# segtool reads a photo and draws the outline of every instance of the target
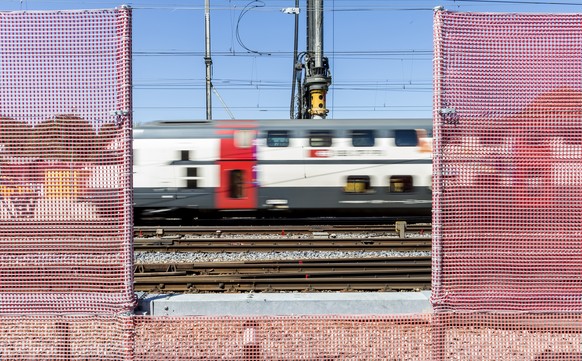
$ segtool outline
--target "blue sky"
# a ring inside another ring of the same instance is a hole
[[[329,118],[431,118],[432,96],[432,10],[436,5],[455,11],[574,13],[582,13],[582,0],[565,1],[446,0],[438,1],[416,0],[324,0],[324,50],[330,62],[332,85],[328,93]],[[204,26],[204,0],[148,0],[123,2],[104,0],[0,0],[0,10],[44,10],[112,8],[125,3],[133,7],[133,96],[134,122],[141,123],[157,120],[205,119],[205,103]],[[230,119],[230,112],[238,119],[288,119],[291,90],[294,16],[282,13],[281,9],[294,6],[295,0],[211,0],[211,35],[213,66],[213,83],[224,103],[213,93],[213,119]],[[299,51],[305,50],[305,0],[300,0]],[[240,17],[245,8],[250,10]]]

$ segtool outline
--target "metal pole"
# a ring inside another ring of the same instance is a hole
[[[296,98],[295,100],[296,86],[296,81],[298,69],[298,36],[299,14],[299,0],[295,0],[295,7],[297,10],[295,14],[294,44],[293,61],[293,66],[292,89],[291,97],[290,114],[290,119],[295,119],[295,106]]]
[[[212,75],[212,62],[211,55],[210,32],[210,0],[205,0],[205,56],[204,58],[206,66],[206,119],[211,121],[212,117],[212,100],[211,95],[212,87],[212,83],[211,79]]]
[[[307,105],[305,112],[305,118],[324,119],[329,111],[326,107],[326,94],[331,82],[331,77],[329,74],[329,66],[327,60],[323,54],[323,0],[307,0],[307,31],[308,35],[307,44],[307,53],[305,63],[306,68],[304,86],[305,101]]]
[[[307,53],[311,56],[313,51],[313,42],[314,36],[313,31],[314,25],[313,21],[314,17],[314,7],[313,0],[307,0],[306,9],[306,25],[307,29],[306,34],[306,49]]]
[[[313,0],[313,11],[314,9],[313,18],[313,49],[311,49],[314,53],[314,63],[315,68],[321,68],[323,65],[323,0]]]
[[[314,49],[314,7],[313,0],[306,0],[306,54],[304,59],[305,63],[304,76],[301,93],[302,99],[301,98],[302,106],[300,110],[301,114],[301,118],[307,119],[311,118],[310,109],[311,111],[311,102],[309,98],[310,90],[309,84],[311,83],[312,77]]]

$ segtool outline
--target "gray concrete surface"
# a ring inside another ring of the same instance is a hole
[[[277,316],[300,315],[372,315],[395,314],[415,314],[432,312],[432,307],[429,300],[431,291],[401,293],[397,292],[359,293],[258,293],[236,294],[200,294],[162,295],[158,294],[140,295],[140,302],[136,313],[158,316],[223,316],[268,315]]]

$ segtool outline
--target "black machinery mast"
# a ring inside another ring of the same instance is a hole
[[[324,56],[323,45],[323,0],[307,0],[307,48],[304,54],[304,63],[302,64],[299,56],[295,55],[293,74],[293,82],[291,116],[293,118],[295,114],[294,105],[297,101],[297,118],[304,119],[310,118],[319,119],[324,119],[327,115],[329,111],[326,106],[326,95],[331,82],[328,59]],[[298,86],[300,93],[296,102],[295,100],[295,89]],[[301,71],[304,70],[304,75],[303,84],[301,84]],[[297,11],[296,16],[296,30],[295,38],[297,38]],[[296,0],[296,7],[298,4],[298,0]],[[295,48],[297,45],[297,41],[295,41]]]

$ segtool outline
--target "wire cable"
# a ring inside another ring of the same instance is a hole
[[[239,45],[250,53],[261,55],[269,55],[271,54],[261,52],[248,48],[244,43],[241,38],[240,33],[240,24],[242,19],[248,12],[257,8],[265,7],[265,2],[258,0],[253,0],[246,5],[243,9],[239,15],[236,26],[236,38]]]

